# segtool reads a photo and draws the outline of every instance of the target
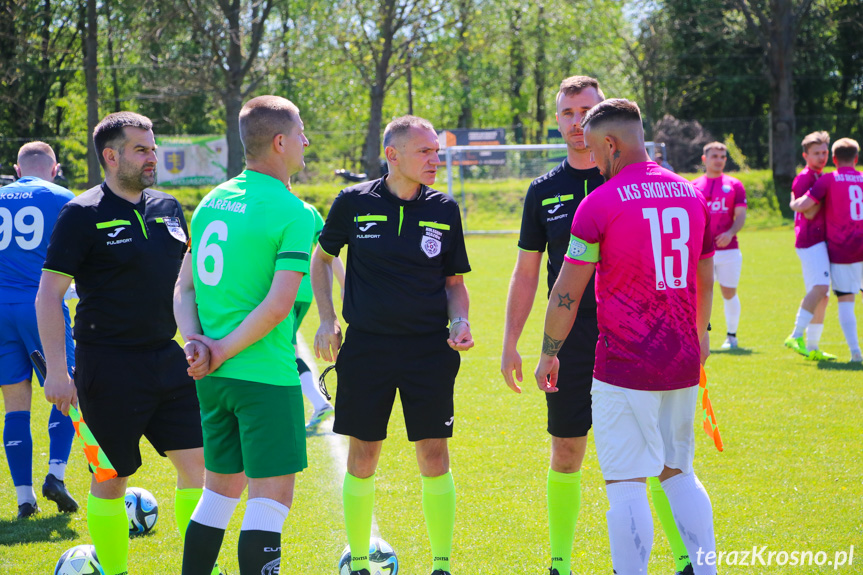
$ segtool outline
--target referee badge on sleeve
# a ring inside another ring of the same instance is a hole
[[[171,236],[181,242],[186,243],[187,241],[187,237],[180,224],[179,218],[173,217],[163,217],[162,220],[165,224]]]

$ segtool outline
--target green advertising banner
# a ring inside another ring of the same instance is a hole
[[[156,137],[158,162],[157,167],[157,186],[170,187],[218,185],[226,180],[227,150],[226,138],[222,136],[166,136]]]

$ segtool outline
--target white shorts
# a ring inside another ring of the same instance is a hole
[[[657,476],[663,471],[664,466],[691,474],[693,467],[695,433],[694,420],[699,385],[673,391],[648,391],[627,389],[602,382],[594,378],[591,391],[593,428],[598,459],[604,480],[623,480]]]
[[[730,250],[716,250],[714,256],[714,271],[715,279],[719,282],[720,286],[730,288],[737,288],[739,283],[742,267],[742,252],[738,249],[732,249]]]
[[[832,280],[832,285],[834,292],[843,292],[847,294],[852,294],[856,296],[857,292],[861,290],[861,283],[863,283],[863,262],[848,264],[841,264],[831,263],[830,269]]]
[[[807,248],[797,248],[796,251],[801,263],[806,293],[810,292],[815,285],[830,285],[830,264],[826,242],[821,242]]]

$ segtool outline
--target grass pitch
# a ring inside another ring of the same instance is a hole
[[[855,564],[835,571],[860,574],[863,561],[863,521],[859,511],[863,493],[859,414],[863,370],[847,363],[848,351],[838,325],[835,298],[831,301],[821,348],[840,355],[837,363],[812,363],[781,346],[790,331],[804,289],[790,229],[743,232],[740,237],[745,260],[739,293],[743,308],[739,334],[742,349],[733,353],[715,351],[708,363],[709,386],[726,449],[719,454],[706,435],[698,431],[695,467],[713,502],[718,549],[728,552],[767,546],[769,551],[825,552],[831,562],[835,553],[855,546]],[[469,237],[468,249],[474,271],[465,278],[472,297],[471,318],[476,347],[463,355],[456,391],[456,429],[451,451],[458,501],[452,572],[463,575],[547,573],[549,558],[545,501],[545,485],[550,443],[546,430],[544,397],[530,382],[540,347],[545,294],[543,281],[519,347],[525,366],[524,392],[518,396],[507,389],[499,373],[505,298],[516,252],[514,236]],[[336,573],[336,562],[346,542],[342,520],[341,479],[326,436],[308,438],[310,468],[299,476],[294,503],[283,536],[282,573]],[[383,537],[397,549],[403,575],[430,573],[430,553],[421,510],[420,483],[413,447],[406,439],[401,409],[396,402],[377,475],[375,515]],[[39,498],[42,514],[28,521],[16,522],[15,494],[3,455],[0,451],[0,571],[13,574],[51,573],[58,556],[71,546],[90,542],[83,509],[74,515],[58,515],[53,504]],[[160,518],[153,533],[131,540],[130,571],[133,575],[179,573],[182,549],[173,519],[173,469],[143,440],[144,466],[129,482],[152,491],[160,505]],[[583,468],[583,499],[573,553],[573,571],[580,575],[612,572],[605,520],[607,504],[592,439]],[[47,468],[47,422],[49,407],[35,388],[33,424],[35,449],[34,476],[37,492]],[[777,566],[775,558],[772,566],[725,566],[721,573],[834,573],[834,566]],[[67,477],[69,488],[84,507],[89,479],[82,454],[76,443]],[[240,506],[227,533],[220,558],[224,573],[237,575],[236,545],[244,504]],[[657,521],[650,573],[674,573],[673,565],[665,538]],[[713,349],[717,351],[725,325],[719,289],[715,290]],[[310,343],[317,326],[317,314],[311,310],[301,331]],[[338,387],[330,376],[330,390]]]

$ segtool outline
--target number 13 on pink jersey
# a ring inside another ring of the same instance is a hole
[[[685,209],[681,207],[670,207],[662,210],[661,217],[658,208],[643,208],[643,217],[648,220],[650,226],[651,242],[656,274],[656,290],[664,290],[668,287],[675,289],[687,288],[687,275],[689,259],[689,249],[687,245],[690,235],[689,217]],[[672,254],[664,255],[662,249],[662,236],[666,234],[674,234],[673,220],[679,221],[679,236],[671,238],[671,246]],[[679,255],[679,262],[680,276],[674,274],[675,259]]]

